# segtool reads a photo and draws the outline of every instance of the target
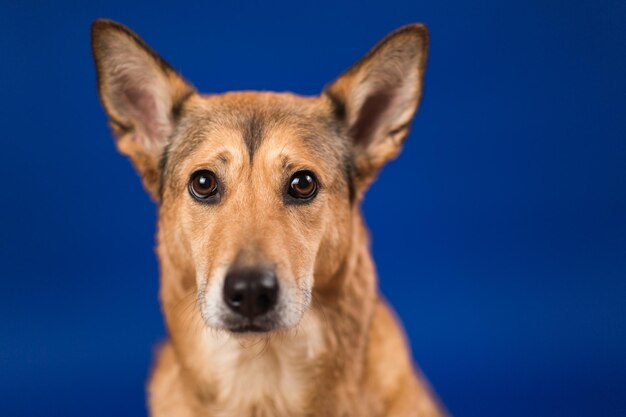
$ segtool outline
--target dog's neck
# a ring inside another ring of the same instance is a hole
[[[314,289],[313,304],[296,328],[266,335],[236,337],[226,332],[207,329],[200,319],[200,315],[182,295],[174,300],[164,297],[166,290],[171,298],[172,288],[162,288],[162,302],[171,339],[184,379],[197,393],[198,398],[228,415],[227,409],[236,414],[243,409],[259,406],[259,399],[267,399],[269,408],[279,415],[290,415],[303,410],[315,398],[332,395],[332,387],[316,387],[312,384],[326,373],[332,374],[331,380],[358,380],[363,372],[368,333],[377,297],[375,273],[369,249],[369,240],[360,216],[355,216],[352,239],[342,265],[325,289]],[[162,260],[162,274],[174,273],[181,279],[180,273]],[[172,285],[172,277],[163,275],[162,285]],[[179,294],[184,294],[186,290],[178,289]]]

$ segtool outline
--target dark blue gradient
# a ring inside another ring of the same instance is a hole
[[[97,17],[110,17],[132,27],[204,93],[239,89],[287,90],[314,95],[389,31],[411,21],[427,22],[432,40],[424,97],[402,157],[388,166],[365,199],[364,210],[373,234],[373,248],[384,292],[405,322],[415,357],[454,416],[620,417],[626,414],[626,3],[618,1],[467,1],[455,0],[354,2],[125,2],[116,0],[85,2],[2,1],[0,8],[0,196],[0,416],[145,416],[144,386],[154,347],[165,335],[157,298],[157,266],[154,252],[155,210],[128,161],[116,153],[97,94],[89,44],[89,24]]]

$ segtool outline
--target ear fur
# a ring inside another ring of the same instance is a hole
[[[130,158],[142,177],[146,189],[158,200],[159,160],[174,131],[177,115],[184,101],[196,92],[177,72],[130,29],[114,21],[99,19],[92,24],[91,35],[91,45],[96,66],[99,92],[102,103],[109,117],[111,126],[116,137],[119,151]]]
[[[333,109],[335,117],[341,119],[354,150],[354,163],[358,188],[362,193],[375,177],[382,166],[399,154],[420,101],[428,48],[428,29],[422,24],[411,24],[400,28],[388,35],[360,60],[325,89],[324,93]]]

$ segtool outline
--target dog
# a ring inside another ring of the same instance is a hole
[[[101,18],[92,24],[91,39],[99,93],[120,152],[129,157],[158,207],[157,253],[160,267],[160,298],[169,338],[160,348],[147,388],[149,415],[185,417],[383,417],[443,416],[445,412],[421,373],[414,367],[402,328],[377,289],[377,278],[369,247],[369,236],[359,208],[363,195],[384,164],[399,155],[421,97],[428,46],[428,31],[423,24],[409,24],[389,34],[358,62],[315,97],[269,92],[234,92],[202,96],[136,34],[119,23]]]

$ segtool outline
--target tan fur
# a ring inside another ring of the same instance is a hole
[[[358,204],[360,197],[383,164],[398,154],[420,97],[427,43],[426,30],[422,25],[408,26],[391,35],[318,97],[303,97],[291,94],[246,92],[204,96],[198,94],[129,30],[109,21],[99,21],[94,24],[93,42],[103,104],[110,115],[120,150],[131,158],[159,205],[158,252],[161,270],[160,297],[170,339],[161,346],[148,387],[150,415],[158,417],[300,417],[408,417],[444,415],[426,383],[414,368],[401,327],[378,292],[375,270],[370,254],[369,241]],[[280,280],[283,308],[276,329],[266,333],[233,334],[223,325],[219,301],[222,282],[229,267],[235,264],[255,265],[272,264]],[[317,197],[305,205],[287,205],[281,197],[288,174],[304,168],[315,173],[321,185]],[[211,169],[225,186],[219,204],[205,205],[191,198],[186,187],[190,177],[197,169]],[[348,198],[354,186],[355,200]]]

